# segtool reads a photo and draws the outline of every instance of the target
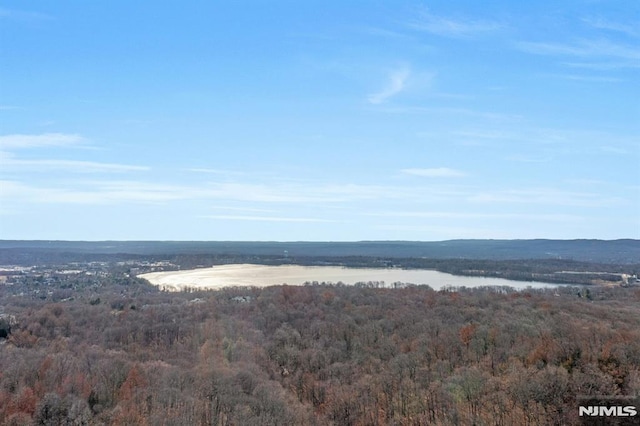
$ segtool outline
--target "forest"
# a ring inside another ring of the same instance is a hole
[[[281,256],[285,250],[293,257],[359,257],[443,259],[478,259],[501,260],[528,259],[560,259],[584,262],[615,264],[637,263],[640,258],[640,240],[634,239],[604,240],[591,240],[587,239],[565,240],[534,239],[529,240],[477,240],[417,241],[294,242],[208,241],[90,241],[0,240],[0,264],[23,262],[34,264],[33,260],[55,259],[59,261],[75,259],[82,255],[85,260],[98,258],[102,255],[110,255],[129,259],[138,256],[198,255],[213,256]]]
[[[577,414],[580,404],[624,403],[637,406],[640,393],[640,288],[636,286],[560,286],[556,289],[515,291],[509,288],[456,289],[435,291],[425,285],[378,289],[373,283],[350,286],[334,285],[278,286],[263,288],[232,288],[216,291],[166,293],[135,277],[123,273],[121,266],[107,273],[70,275],[49,282],[39,279],[24,281],[22,292],[0,284],[0,326],[7,334],[0,338],[0,424],[7,425],[569,425],[592,424]],[[638,418],[619,418],[608,424],[630,424]],[[32,290],[47,286],[47,293]]]

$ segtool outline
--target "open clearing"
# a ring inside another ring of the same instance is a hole
[[[342,283],[352,285],[359,282],[383,282],[388,286],[395,282],[418,284],[426,284],[435,289],[451,286],[458,287],[506,286],[522,289],[529,287],[554,287],[558,285],[536,282],[524,282],[493,278],[456,276],[431,270],[378,269],[368,268],[349,268],[330,266],[307,266],[291,265],[273,266],[249,264],[231,264],[191,270],[154,272],[138,275],[153,284],[170,291],[178,291],[187,287],[201,289],[216,289],[237,286],[250,286],[261,287],[286,284],[291,285],[302,285],[306,282]]]

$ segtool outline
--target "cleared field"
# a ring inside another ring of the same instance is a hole
[[[286,284],[291,285],[302,285],[306,282],[317,282],[353,284],[360,282],[383,282],[387,285],[397,282],[428,285],[435,289],[451,286],[479,287],[484,286],[508,286],[516,288],[539,287],[554,287],[558,285],[535,282],[523,282],[492,278],[455,276],[431,270],[380,269],[304,266],[294,265],[272,266],[248,264],[231,264],[191,270],[156,272],[138,275],[153,284],[170,291],[178,291],[186,287],[206,289],[216,289],[235,286],[250,286],[261,287]]]

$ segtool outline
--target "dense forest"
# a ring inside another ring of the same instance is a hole
[[[236,288],[207,292],[162,292],[142,280],[119,274],[75,277],[73,283],[56,282],[65,297],[44,300],[0,286],[0,327],[6,334],[0,341],[0,425],[433,425],[581,425],[577,407],[589,398],[620,397],[617,401],[639,405],[631,398],[640,394],[640,289],[636,287],[560,287],[556,290],[530,290],[517,292],[507,288],[461,289],[437,292],[423,285],[392,289],[363,284],[356,286],[278,286],[266,288]],[[24,285],[45,286],[37,280]]]
[[[71,253],[77,258],[81,253],[87,260],[105,254],[131,258],[138,255],[153,256],[182,255],[281,256],[285,250],[293,257],[344,257],[355,256],[389,258],[471,259],[507,260],[522,259],[560,259],[596,263],[613,263],[618,264],[637,263],[640,258],[640,240],[629,239],[609,240],[591,240],[585,239],[565,240],[534,239],[530,240],[453,240],[429,242],[421,241],[371,241],[349,242],[260,242],[238,241],[34,241],[0,240],[0,264],[23,262],[31,262],[36,259],[46,259],[56,255],[59,261],[69,260]]]

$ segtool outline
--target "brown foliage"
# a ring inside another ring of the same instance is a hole
[[[57,305],[35,304],[16,313],[21,323],[0,350],[0,425],[73,417],[92,424],[228,424],[259,425],[338,424],[366,425],[409,424],[576,424],[576,398],[580,395],[628,395],[640,389],[640,305],[631,288],[601,293],[592,289],[593,303],[570,289],[559,290],[560,296],[534,289],[522,294],[485,289],[435,292],[426,287],[389,288],[332,286],[284,287],[257,289],[230,289],[208,293],[158,293],[121,305],[93,304],[79,300]]]

